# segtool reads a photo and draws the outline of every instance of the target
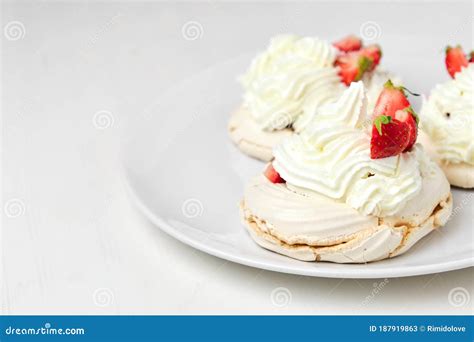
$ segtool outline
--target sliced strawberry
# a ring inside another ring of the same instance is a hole
[[[285,181],[274,168],[272,164],[269,164],[267,168],[264,173],[264,174],[269,181],[273,183],[284,183]]]
[[[408,100],[403,87],[398,87],[394,85],[389,79],[384,85],[383,89],[378,98],[374,109],[373,116],[376,117],[380,115],[384,115],[394,117],[396,111],[404,109],[410,106],[410,104]]]
[[[343,52],[357,51],[358,50],[362,47],[362,43],[361,39],[354,35],[350,35],[340,40],[333,43],[333,46],[337,48],[339,50]]]
[[[348,86],[354,81],[360,80],[365,72],[371,68],[372,63],[370,59],[365,56],[360,55],[358,52],[351,52],[346,54],[338,56],[334,64],[340,68],[339,75],[342,82]]]
[[[410,106],[402,110],[398,110],[395,114],[395,119],[407,125],[409,130],[409,141],[408,145],[403,152],[408,151],[413,147],[416,142],[418,134],[418,116]]]
[[[403,152],[411,150],[416,142],[418,133],[418,117],[410,105],[405,92],[405,88],[401,86],[394,86],[390,79],[384,85],[383,89],[378,99],[373,113],[374,119],[371,142],[371,158],[375,159],[398,155]]]
[[[453,47],[448,46],[446,49],[446,54],[445,61],[448,72],[453,79],[455,74],[460,71],[464,67],[468,67],[468,61],[460,45]]]
[[[375,44],[367,46],[367,47],[360,49],[359,53],[371,59],[372,63],[370,70],[371,71],[375,69],[376,67],[380,62],[382,55],[382,51],[380,46],[376,44]]]
[[[392,117],[384,115],[380,115],[374,119],[371,141],[371,158],[376,159],[395,156],[405,151],[410,141],[410,133],[408,125],[396,119],[392,119]]]

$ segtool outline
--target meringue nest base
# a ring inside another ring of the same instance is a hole
[[[240,209],[242,222],[255,242],[262,247],[277,253],[296,259],[304,261],[322,261],[338,263],[366,263],[394,257],[403,254],[408,250],[418,241],[432,231],[442,226],[447,222],[452,211],[452,196],[450,192],[448,197],[438,203],[429,217],[417,226],[411,226],[404,223],[390,225],[384,224],[382,219],[379,219],[379,225],[373,229],[363,230],[354,235],[347,241],[328,246],[322,246],[303,244],[290,244],[281,240],[272,233],[265,221],[254,216],[245,206],[245,202],[241,200]]]
[[[444,161],[440,161],[439,165],[445,174],[447,178],[451,185],[467,189],[471,189],[474,188],[474,166],[463,162],[454,164],[455,163],[448,163]]]
[[[444,160],[440,157],[436,151],[436,148],[431,139],[424,131],[420,131],[418,139],[432,159],[436,161],[446,176],[450,184],[461,188],[470,189],[474,188],[474,165],[469,164],[465,162],[461,162],[455,163]]]
[[[252,117],[249,111],[242,106],[232,113],[228,126],[228,132],[231,139],[241,152],[251,157],[267,162],[271,161],[273,158],[273,147],[282,141],[286,137],[293,135],[293,129],[287,128],[280,130],[268,131],[264,131],[259,128]]]

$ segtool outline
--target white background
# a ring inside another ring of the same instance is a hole
[[[235,264],[206,255],[172,239],[141,217],[129,202],[120,179],[118,159],[120,143],[137,113],[141,113],[169,87],[201,70],[249,51],[261,50],[273,34],[286,32],[321,36],[330,40],[352,32],[357,34],[364,23],[374,20],[380,28],[377,41],[384,46],[384,65],[393,67],[405,63],[419,63],[420,73],[402,76],[409,88],[427,93],[436,80],[447,80],[443,62],[443,48],[448,44],[462,43],[469,51],[472,47],[472,2],[419,3],[265,2],[134,3],[130,2],[16,2],[2,2],[1,14],[2,110],[2,236],[1,311],[8,314],[399,314],[472,314],[473,269],[410,278],[365,280],[322,279],[274,273]],[[183,34],[182,27],[190,21],[199,22],[198,39],[191,40]],[[463,289],[464,299],[458,307],[448,293],[459,286]],[[100,111],[107,111],[109,120],[101,126],[93,118]],[[383,289],[374,294],[374,287]]]

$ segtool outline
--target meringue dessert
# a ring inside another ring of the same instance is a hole
[[[336,102],[325,104],[300,133],[284,139],[274,150],[274,159],[265,172],[251,180],[245,189],[240,208],[242,221],[253,239],[263,248],[303,261],[325,261],[339,263],[364,263],[394,257],[405,252],[424,236],[446,223],[452,210],[452,200],[449,183],[440,168],[425,154],[421,145],[416,143],[417,133],[417,118],[406,97],[403,88],[394,86],[390,81],[385,84],[371,115],[367,114],[367,96],[363,82],[352,82]]]
[[[272,148],[284,138],[302,130],[315,114],[319,107],[338,98],[352,81],[362,80],[368,89],[369,108],[373,107],[380,91],[386,80],[395,77],[377,68],[382,54],[379,45],[362,46],[362,40],[352,35],[332,44],[314,37],[300,37],[293,34],[273,37],[267,50],[257,56],[240,80],[245,92],[242,106],[232,114],[228,127],[230,137],[242,152],[261,160],[268,161],[272,159]]]
[[[474,60],[472,55],[469,62],[460,47],[448,48],[446,54],[446,66],[453,80],[436,86],[432,91],[428,99],[424,99],[420,114],[423,123],[421,127],[423,132],[420,136],[422,142],[432,158],[438,162],[452,185],[464,188],[474,188]]]

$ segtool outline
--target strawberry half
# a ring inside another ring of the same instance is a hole
[[[455,74],[460,71],[464,67],[468,67],[468,61],[463,51],[461,46],[457,45],[459,46],[453,47],[448,46],[446,49],[446,54],[445,61],[448,72],[453,79]]]
[[[372,63],[371,67],[369,71],[373,71],[380,62],[382,55],[382,51],[380,46],[376,44],[375,44],[367,46],[361,49],[360,49],[359,53],[369,58],[372,62]]]
[[[339,51],[346,52],[356,51],[360,49],[362,47],[362,43],[361,39],[354,35],[350,35],[340,40],[333,43],[333,46],[337,48]]]
[[[409,126],[403,122],[386,115],[381,115],[376,117],[373,124],[371,142],[371,147],[370,151],[372,159],[384,158],[398,155],[399,154],[406,150],[410,142],[410,133]]]
[[[396,112],[400,110],[404,109],[410,106],[410,104],[408,100],[403,87],[398,87],[393,84],[390,79],[384,84],[383,89],[378,98],[374,109],[373,116],[376,117],[380,115],[384,115],[394,117]]]
[[[372,130],[371,151],[371,158],[375,159],[389,156],[393,156],[411,149],[416,142],[418,133],[418,117],[411,107],[405,92],[405,88],[400,86],[394,86],[390,79],[384,85],[383,89],[377,100],[373,114],[374,118],[374,126]],[[384,130],[388,130],[385,137]],[[406,145],[404,140],[406,138]]]
[[[407,146],[402,152],[410,151],[416,142],[418,133],[418,117],[411,107],[408,107],[402,110],[398,110],[395,114],[395,119],[403,123],[408,126],[409,134],[409,142]]]
[[[264,173],[265,177],[271,182],[275,184],[278,183],[285,183],[285,181],[274,168],[272,164],[269,164],[267,168]]]
[[[338,56],[335,62],[335,66],[337,66],[340,68],[339,75],[343,83],[348,86],[354,81],[360,80],[365,72],[371,68],[372,62],[368,57],[362,55],[357,52],[351,52],[346,54]]]

